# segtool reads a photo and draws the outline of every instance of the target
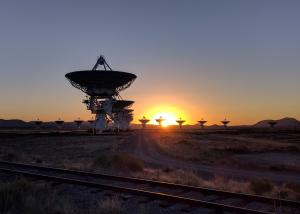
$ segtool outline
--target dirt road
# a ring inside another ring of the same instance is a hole
[[[272,181],[277,182],[291,182],[300,183],[300,174],[283,172],[285,173],[266,171],[252,170],[236,169],[223,166],[218,166],[206,165],[193,162],[176,159],[165,155],[160,153],[157,149],[155,145],[154,140],[149,133],[136,132],[130,140],[132,145],[131,150],[135,156],[145,161],[145,163],[156,166],[173,169],[180,169],[191,170],[205,176],[218,175],[223,176],[229,178],[241,179],[258,178],[265,178]]]

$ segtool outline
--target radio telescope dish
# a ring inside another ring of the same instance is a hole
[[[229,123],[231,122],[229,121],[225,118],[223,121],[220,122],[224,125],[224,128],[227,128]]]
[[[268,122],[271,128],[274,128],[276,126],[277,122],[278,121],[273,120]]]
[[[200,119],[202,120],[198,121],[202,129],[204,128],[205,124],[207,121],[202,118]]]
[[[118,71],[93,70],[92,70],[84,70],[78,71],[68,73],[65,75],[66,77],[74,87],[79,89],[90,96],[95,96],[108,97],[116,95],[121,91],[129,87],[136,78],[136,75],[129,73]]]
[[[138,120],[142,123],[142,127],[145,128],[146,128],[146,124],[151,120],[147,119],[146,118],[144,115],[143,118]]]
[[[185,120],[182,120],[181,118],[178,120],[175,121],[178,123],[180,130],[182,128],[182,124],[185,123]]]
[[[78,129],[80,129],[82,124],[84,121],[79,118],[76,120],[73,121],[76,123]]]
[[[64,121],[59,118],[58,120],[54,121],[56,124],[58,128],[62,128],[62,126],[64,122]]]
[[[38,120],[32,121],[36,126],[36,128],[40,128],[41,124],[42,126],[43,121],[39,120],[39,118],[36,119]]]
[[[133,104],[134,101],[120,100],[116,100],[120,97],[119,93],[129,87],[137,77],[135,74],[120,71],[112,70],[105,60],[104,56],[101,55],[91,70],[83,70],[67,73],[65,76],[75,88],[79,89],[87,95],[83,102],[91,112],[91,113],[96,115],[94,122],[90,122],[94,131],[102,131],[108,128],[108,121],[112,121],[115,126],[114,128],[119,129],[121,122],[123,127],[129,127],[129,122],[132,121],[132,115],[124,110]],[[98,69],[99,65],[103,67],[102,69]]]
[[[93,119],[91,119],[87,121],[91,124],[92,124],[96,121]]]
[[[159,128],[160,127],[162,126],[162,122],[166,120],[161,117],[163,116],[161,116],[158,118],[154,120],[159,124]]]
[[[71,72],[66,74],[65,76],[70,82],[73,86],[81,90],[90,96],[95,96],[106,97],[115,96],[119,94],[119,92],[129,87],[136,78],[137,77],[135,74],[119,71],[112,70],[106,61],[102,54],[98,59],[92,70],[84,70]],[[98,66],[103,66],[104,69],[97,70]],[[106,69],[109,68],[109,70]]]
[[[115,112],[122,110],[126,109],[124,108],[129,108],[134,102],[135,101],[127,100],[113,100],[112,103],[112,111]]]

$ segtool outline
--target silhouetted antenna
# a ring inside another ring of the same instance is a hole
[[[42,126],[43,121],[39,120],[39,118],[36,119],[38,120],[33,121],[36,126],[36,128],[40,128],[41,124]]]
[[[151,120],[147,119],[146,118],[144,115],[142,119],[139,119],[139,120],[141,123],[143,128],[146,128],[146,124]]]
[[[61,118],[58,118],[58,120],[54,121],[59,129],[61,129],[64,122],[65,121],[61,120]]]
[[[277,122],[278,121],[273,120],[268,122],[271,128],[274,128],[276,126]]]
[[[94,125],[92,124],[96,121],[92,118],[89,120],[87,121],[91,124],[89,125]]]
[[[79,118],[76,120],[73,121],[76,123],[78,129],[80,129],[83,122],[83,120],[82,120]]]
[[[161,116],[158,118],[154,120],[159,124],[159,128],[160,127],[162,126],[162,122],[166,120],[161,117],[163,116]]]
[[[182,124],[186,122],[185,121],[184,119],[183,121],[181,117],[180,119],[175,121],[178,123],[180,129],[181,127],[182,129]]]
[[[130,112],[124,110],[125,107],[117,109],[120,103],[123,104],[131,104],[135,101],[123,101],[120,95],[120,92],[128,88],[133,82],[138,77],[134,74],[126,72],[113,70],[111,68],[107,63],[103,55],[99,55],[96,63],[91,70],[81,70],[67,73],[65,76],[74,87],[84,92],[86,96],[83,102],[91,113],[95,115],[95,119],[92,127],[98,132],[101,132],[110,127],[107,124],[107,118],[111,119],[113,128],[120,128],[128,129],[133,116]]]
[[[199,123],[201,128],[203,129],[205,125],[205,124],[207,121],[202,118],[201,119],[201,120],[197,122]]]
[[[97,61],[92,70],[97,70],[97,69],[99,65],[103,66],[105,71],[108,69],[105,67],[108,67],[110,71],[112,71],[111,67],[108,65],[106,61],[104,56],[102,55],[100,55],[97,60]]]
[[[225,118],[223,121],[220,122],[224,125],[225,128],[227,128],[229,123],[231,122],[229,121]]]

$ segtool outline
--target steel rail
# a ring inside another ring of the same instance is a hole
[[[268,197],[248,194],[231,192],[227,191],[213,189],[193,186],[186,185],[180,184],[176,184],[167,182],[157,181],[147,179],[143,179],[130,177],[105,174],[96,173],[81,171],[57,168],[20,163],[12,162],[0,161],[0,166],[4,164],[5,165],[20,167],[25,167],[33,169],[44,170],[56,172],[76,174],[82,176],[88,176],[101,179],[108,179],[120,181],[125,182],[137,183],[142,184],[146,184],[174,189],[182,189],[190,191],[199,192],[206,194],[213,194],[220,195],[227,198],[232,197],[241,199],[249,201],[257,201],[267,203],[276,206],[285,206],[290,207],[290,206],[300,208],[300,202],[296,201]]]
[[[66,178],[62,176],[57,176],[45,175],[40,173],[26,172],[27,171],[9,169],[0,167],[0,171],[4,171],[5,172],[15,174],[20,174],[26,177],[30,177],[38,179],[70,184],[85,186],[89,187],[102,189],[115,191],[129,194],[128,193],[136,195],[143,196],[177,203],[186,204],[193,206],[205,208],[213,209],[217,211],[217,213],[229,212],[238,213],[261,214],[270,214],[273,212],[268,212],[250,209],[213,202],[206,201],[183,197],[157,192],[150,191],[131,188],[119,186],[112,185],[108,185],[95,182],[90,182],[85,180],[77,179]]]

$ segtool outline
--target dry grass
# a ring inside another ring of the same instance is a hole
[[[92,211],[89,213],[94,214],[120,214],[125,213],[120,200],[117,196],[113,196],[98,202],[96,208]]]
[[[56,214],[58,213],[63,214],[76,213],[76,208],[68,202],[69,201],[62,197],[57,195],[50,187],[44,184],[33,184],[23,179],[12,182],[2,183],[0,185],[0,213],[7,214],[28,213],[35,214]]]
[[[269,181],[265,179],[252,179],[250,182],[250,188],[255,194],[260,195],[267,193],[270,193],[273,189],[273,184]]]
[[[212,164],[234,165],[236,166],[240,165],[240,161],[234,157],[234,154],[244,154],[266,152],[273,152],[277,151],[282,152],[296,152],[300,151],[300,146],[292,143],[284,143],[271,140],[253,138],[236,136],[231,136],[216,134],[210,134],[208,133],[200,135],[196,135],[183,133],[165,133],[164,132],[151,134],[152,142],[155,143],[158,151],[166,155],[185,160],[200,161],[201,163]]]
[[[113,171],[134,172],[139,172],[143,171],[144,167],[144,162],[134,156],[127,153],[117,153],[113,154],[110,154],[102,155],[96,158],[93,164],[93,168],[96,169],[98,168]]]
[[[252,194],[268,196],[278,198],[282,198],[294,200],[300,200],[300,186],[296,184],[291,183],[280,185],[276,185],[271,182],[267,180],[256,179],[249,181],[241,181],[230,179],[225,178],[221,176],[216,176],[212,178],[208,179],[203,178],[199,176],[193,171],[179,170],[170,170],[150,169],[146,169],[141,173],[135,173],[134,176],[141,178],[145,178],[149,179],[181,184],[196,186],[227,191],[234,192]]]

